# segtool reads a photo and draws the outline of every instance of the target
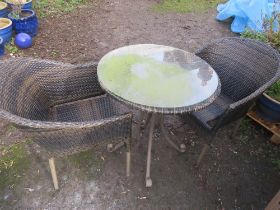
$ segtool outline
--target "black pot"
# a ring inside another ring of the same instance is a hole
[[[275,123],[280,123],[280,102],[277,101],[272,98],[266,94],[265,93],[257,100],[256,105],[257,109],[256,110],[257,114],[262,118],[267,121]]]

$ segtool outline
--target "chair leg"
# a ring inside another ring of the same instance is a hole
[[[196,165],[196,166],[200,166],[199,165],[205,155],[209,148],[209,145],[207,144],[205,144],[197,160]]]
[[[152,143],[154,130],[155,122],[156,115],[154,113],[151,118],[151,122],[149,130],[149,137],[148,146],[147,157],[146,174],[146,187],[152,187],[152,180],[150,176],[151,164],[151,157]]]
[[[129,139],[128,138],[125,144],[126,148],[126,176],[128,177],[130,176],[131,166],[131,136]]]
[[[135,127],[134,134],[135,136],[134,137],[137,142],[138,144],[140,140],[141,128],[142,123],[145,117],[144,118],[144,113],[142,112],[140,112],[139,120]]]
[[[131,160],[131,141],[129,140],[125,141],[124,143],[124,141],[119,143],[114,146],[112,145],[114,144],[108,144],[107,147],[107,151],[109,152],[113,152],[119,149],[124,146],[125,146],[127,151],[126,152],[126,176],[128,177],[130,176]]]
[[[131,152],[129,151],[127,152],[126,153],[126,176],[129,177],[130,176],[131,164]]]
[[[107,151],[109,152],[113,152],[124,146],[125,146],[125,142],[120,142],[114,146],[113,144],[108,144],[107,147]]]
[[[58,181],[56,171],[55,165],[54,158],[50,158],[49,160],[49,164],[51,172],[53,182],[55,190],[58,190],[59,189],[58,185]]]

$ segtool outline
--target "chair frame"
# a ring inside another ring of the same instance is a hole
[[[272,55],[274,56],[277,61],[278,65],[275,75],[268,81],[261,86],[253,92],[245,97],[230,104],[229,103],[222,115],[217,118],[217,122],[211,128],[207,129],[207,133],[211,135],[211,141],[207,144],[205,144],[196,162],[197,167],[199,165],[211,144],[214,140],[219,129],[225,125],[233,121],[237,121],[235,127],[232,132],[231,137],[235,137],[236,134],[240,126],[242,120],[250,109],[252,109],[258,97],[260,97],[263,92],[273,84],[280,79],[280,57],[278,52],[274,49],[266,44],[256,40],[244,38],[231,37],[229,38],[225,38],[214,40],[194,53],[201,58],[200,54],[203,54],[204,50],[218,43],[224,42],[231,41],[247,42],[252,44],[257,45],[261,48],[265,48],[270,50]],[[222,93],[223,91],[223,83],[222,85]]]
[[[122,146],[126,146],[126,175],[130,176],[131,160],[131,150],[132,128],[132,113],[126,113],[109,117],[104,119],[79,122],[66,122],[46,121],[29,119],[10,112],[1,107],[0,108],[0,118],[4,119],[13,124],[18,128],[32,137],[34,142],[38,144],[37,140],[40,140],[40,137],[46,135],[46,142],[47,140],[47,135],[52,135],[56,132],[66,132],[72,130],[82,131],[92,129],[92,130],[106,127],[106,126],[115,124],[118,125],[125,123],[128,132],[124,135],[124,139],[114,147],[111,143],[106,149],[111,153]],[[49,65],[58,66],[63,74],[64,68],[68,69],[70,73],[72,69],[78,68],[87,69],[87,68],[91,69],[88,73],[97,83],[92,90],[94,94],[89,93],[88,95],[80,96],[73,95],[68,98],[62,96],[62,100],[55,101],[51,101],[53,107],[57,105],[63,104],[74,101],[78,101],[87,98],[93,98],[96,96],[104,95],[105,93],[98,84],[96,72],[97,64],[96,62],[92,62],[81,65],[66,64],[48,60],[43,60],[28,58],[17,58],[10,61],[26,64],[28,69],[29,64],[36,65],[36,62],[42,62]],[[53,181],[54,188],[58,190],[58,181],[55,163],[55,157],[67,155],[90,149],[95,145],[86,145],[86,147],[77,148],[61,153],[58,151],[47,151],[49,156],[49,164]],[[1,65],[8,64],[10,60],[5,61],[0,61]],[[0,90],[0,94],[5,94],[4,92],[5,87],[2,86]],[[94,72],[91,68],[95,68]],[[6,77],[10,77],[8,73]],[[26,69],[20,69],[23,71]],[[16,68],[21,68],[17,66]]]

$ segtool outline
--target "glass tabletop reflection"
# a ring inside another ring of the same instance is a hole
[[[160,108],[194,107],[202,103],[212,100],[215,95],[220,91],[220,84],[218,76],[210,65],[200,58],[193,54],[176,48],[165,46],[149,44],[143,44],[139,45],[133,45],[120,48],[112,51],[105,55],[100,61],[98,65],[98,79],[101,85],[106,91],[122,100],[141,105]]]

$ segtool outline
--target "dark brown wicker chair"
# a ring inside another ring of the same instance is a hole
[[[126,172],[128,177],[130,169],[130,148],[132,121],[132,114],[128,113],[122,114],[111,99],[101,89],[97,80],[96,69],[96,63],[91,63],[84,65],[75,65],[59,63],[51,61],[26,58],[8,60],[0,63],[0,117],[14,124],[31,136],[34,142],[46,149],[49,155],[49,162],[55,189],[58,189],[58,185],[54,161],[54,157],[70,154],[99,146],[109,145],[108,149],[111,151],[125,144],[127,151],[127,167]],[[112,142],[116,143],[117,146],[113,148]]]
[[[216,40],[196,52],[196,55],[208,62],[215,70],[219,76],[221,83],[221,94],[213,103],[204,109],[193,113],[189,116],[186,115],[182,116],[186,119],[191,118],[192,122],[195,122],[196,128],[200,128],[199,132],[207,135],[208,140],[208,144],[205,144],[203,149],[197,161],[197,165],[199,164],[214,139],[217,132],[220,128],[235,120],[239,120],[237,123],[232,135],[234,136],[240,125],[242,117],[244,117],[254,102],[267,88],[280,79],[280,61],[278,52],[271,47],[265,44],[255,40],[240,38],[235,38],[225,38]]]

